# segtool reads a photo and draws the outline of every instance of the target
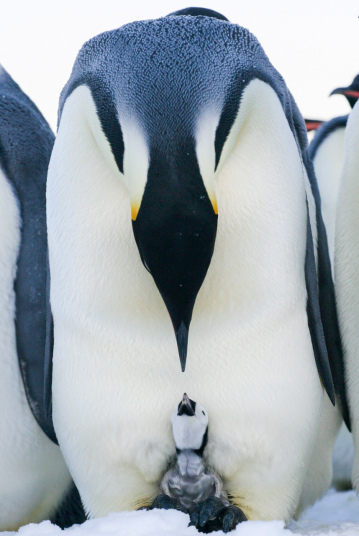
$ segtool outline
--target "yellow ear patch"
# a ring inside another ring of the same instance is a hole
[[[217,201],[215,197],[211,197],[210,200],[212,204],[215,214],[218,215],[218,208]]]
[[[135,221],[137,217],[138,213],[140,207],[138,203],[131,203],[131,217],[133,221]]]

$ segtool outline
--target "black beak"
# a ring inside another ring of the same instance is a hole
[[[331,92],[329,96],[331,96],[337,94],[342,94],[344,95],[347,88],[337,88],[335,89]]]
[[[322,120],[310,119],[304,119],[305,121],[306,128],[307,132],[312,132],[310,131],[316,130],[321,126],[323,122]]]
[[[177,415],[180,416],[184,415],[193,416],[195,415],[195,410],[196,402],[190,400],[186,393],[184,393],[183,398],[181,402],[178,407],[178,411]]]
[[[357,89],[353,89],[349,86],[350,87],[345,87],[337,88],[330,93],[330,97],[332,95],[339,94],[344,95],[347,99],[351,107],[353,108],[359,97],[359,92]]]

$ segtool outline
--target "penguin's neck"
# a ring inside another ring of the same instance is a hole
[[[199,455],[192,449],[184,449],[182,450],[178,450],[177,463],[178,468],[181,476],[189,476],[193,477],[198,476],[204,472],[204,465],[203,458]]]

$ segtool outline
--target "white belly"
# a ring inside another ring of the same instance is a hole
[[[47,517],[59,503],[71,480],[60,451],[43,433],[37,424],[28,406],[20,373],[16,344],[14,319],[15,315],[15,304],[14,281],[16,274],[16,263],[20,241],[20,217],[16,199],[4,174],[0,171],[0,285],[0,464],[0,531],[15,530],[24,523],[38,522]]]
[[[338,313],[343,342],[349,405],[351,418],[352,434],[354,445],[354,458],[352,476],[353,487],[358,491],[359,487],[359,392],[358,388],[359,376],[359,344],[358,329],[359,307],[359,281],[358,277],[359,263],[358,217],[359,187],[359,157],[358,153],[359,133],[359,107],[357,103],[349,116],[345,136],[345,155],[338,199],[335,245],[335,274],[338,308]]]
[[[242,494],[249,516],[270,518],[287,517],[300,492],[320,416],[323,394],[316,368],[307,321],[304,270],[306,238],[306,212],[303,172],[295,143],[285,120],[272,120],[281,109],[275,93],[267,88],[262,108],[258,101],[241,128],[240,140],[217,179],[219,222],[214,257],[196,302],[190,332],[186,373],[181,372],[171,321],[153,281],[141,263],[132,232],[128,194],[96,145],[94,136],[81,117],[81,108],[87,98],[79,87],[67,101],[50,165],[48,185],[48,221],[50,246],[51,298],[55,330],[53,385],[54,423],[61,447],[90,515],[102,515],[110,511],[136,508],[154,496],[173,449],[169,416],[185,391],[209,410],[208,460],[225,480],[228,491],[238,497]],[[247,109],[251,110],[253,95],[249,92]]]

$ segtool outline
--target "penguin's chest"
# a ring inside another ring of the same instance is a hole
[[[220,226],[213,260],[197,300],[190,330],[188,358],[185,374],[181,372],[174,335],[169,316],[150,276],[141,265],[132,235],[128,233],[128,248],[134,256],[125,263],[113,248],[100,254],[95,252],[96,264],[89,257],[82,275],[80,268],[68,293],[58,294],[54,278],[54,297],[55,339],[53,388],[55,425],[60,437],[62,431],[73,436],[81,451],[87,451],[89,445],[110,463],[135,465],[148,480],[158,480],[165,470],[168,460],[175,452],[169,423],[172,411],[184,391],[209,409],[210,421],[209,459],[218,472],[229,474],[241,459],[271,459],[272,454],[289,448],[286,436],[291,434],[293,442],[307,437],[309,428],[313,427],[313,408],[318,407],[320,388],[308,329],[304,276],[284,245],[288,259],[276,243],[271,250],[264,239],[262,248],[251,248],[251,236],[234,246],[224,227]],[[86,248],[87,235],[84,233],[80,250]],[[276,248],[280,262],[274,263],[272,256]],[[71,265],[76,267],[77,257],[74,251]],[[113,256],[117,257],[120,267],[116,266]]]
[[[217,186],[219,214],[217,239],[211,265],[197,297],[190,329],[186,371],[182,373],[170,318],[153,280],[141,262],[131,227],[129,194],[93,147],[82,164],[81,174],[64,173],[48,183],[48,211],[51,281],[51,303],[54,320],[53,406],[55,427],[60,440],[77,442],[82,451],[99,449],[99,457],[136,465],[148,479],[159,478],[174,450],[170,427],[171,412],[184,392],[208,408],[210,416],[209,454],[216,468],[220,451],[233,468],[240,458],[266,459],[279,446],[282,453],[288,446],[287,437],[292,433],[293,442],[309,435],[314,426],[321,391],[308,328],[304,271],[307,215],[302,170],[295,143],[274,162],[275,139],[272,135],[274,146],[270,151],[266,145],[259,160],[253,148],[258,141],[258,133],[248,131],[241,144],[241,150],[224,169]],[[55,174],[57,153],[56,146],[52,158]]]
[[[0,292],[0,376],[1,380],[0,397],[0,407],[5,418],[0,421],[0,437],[4,434],[8,435],[12,431],[9,423],[16,423],[21,419],[20,415],[25,412],[21,407],[25,400],[21,383],[19,366],[16,347],[14,317],[15,319],[15,300],[14,283],[16,276],[16,263],[20,242],[20,216],[17,201],[10,185],[5,175],[0,169]],[[18,425],[12,424],[14,429]]]

